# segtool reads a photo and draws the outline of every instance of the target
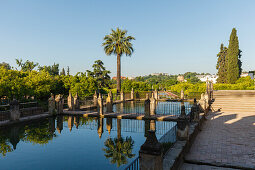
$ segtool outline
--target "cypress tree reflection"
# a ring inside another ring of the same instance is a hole
[[[111,163],[114,164],[116,163],[118,167],[124,164],[127,164],[127,160],[128,158],[132,158],[136,155],[134,154],[132,154],[132,152],[134,144],[134,140],[130,137],[126,137],[126,139],[124,139],[122,137],[118,138],[113,138],[115,139],[109,138],[104,142],[105,148],[103,148],[103,150],[105,153],[105,157],[110,160]]]

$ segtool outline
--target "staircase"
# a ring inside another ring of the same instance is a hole
[[[213,111],[217,111],[219,109],[224,112],[237,112],[239,113],[246,112],[244,113],[253,112],[255,113],[255,90],[219,90],[213,92],[213,97],[215,100],[212,105],[212,109]]]

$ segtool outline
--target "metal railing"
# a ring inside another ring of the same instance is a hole
[[[139,170],[140,169],[139,166],[139,157],[138,157],[132,161],[129,165],[129,166],[126,167],[125,170]]]

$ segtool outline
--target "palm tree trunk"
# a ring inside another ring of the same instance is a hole
[[[121,90],[121,57],[119,53],[117,56],[117,92],[118,94]]]

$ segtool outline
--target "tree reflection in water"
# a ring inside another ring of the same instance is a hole
[[[47,119],[40,122],[24,125],[25,124],[16,125],[11,127],[7,127],[0,129],[0,154],[4,157],[9,152],[11,152],[16,149],[16,147],[20,140],[22,141],[31,143],[36,144],[46,144],[55,137],[56,137],[55,130],[55,119],[50,117],[47,121]]]
[[[124,139],[122,137],[118,138],[113,138],[115,139],[109,138],[104,142],[105,148],[103,148],[103,150],[105,153],[105,157],[108,159],[110,159],[112,164],[113,164],[117,163],[117,167],[118,167],[124,164],[127,164],[127,158],[132,158],[136,155],[134,154],[132,154],[132,152],[134,144],[134,140],[130,137],[126,137],[126,139]]]

